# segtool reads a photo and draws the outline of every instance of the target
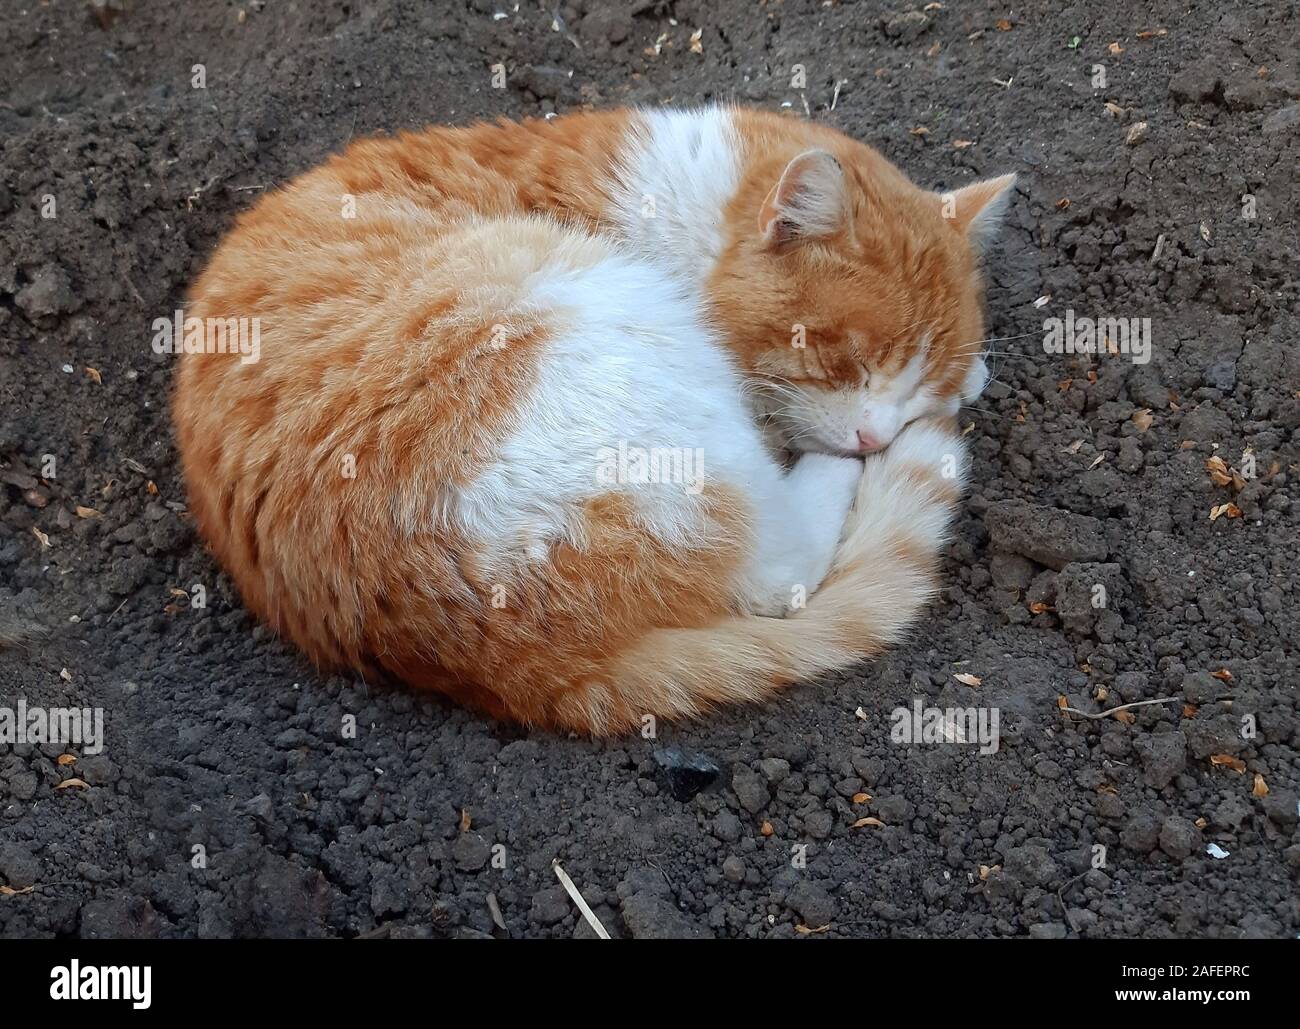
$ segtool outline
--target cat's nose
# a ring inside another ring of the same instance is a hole
[[[874,453],[883,449],[886,443],[869,432],[859,429],[856,434],[858,441],[858,448],[860,453]]]

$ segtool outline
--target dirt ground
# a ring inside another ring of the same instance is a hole
[[[10,0],[0,39],[0,706],[102,708],[104,751],[50,742],[0,743],[0,936],[591,936],[551,869],[557,858],[614,937],[1294,937],[1300,928],[1296,679],[1300,318],[1300,31],[1295,4],[946,3],[758,2],[379,2]],[[249,617],[191,530],[166,411],[174,358],[151,351],[152,320],[170,316],[217,238],[255,198],[360,135],[428,124],[629,104],[690,104],[721,99],[813,117],[880,148],[918,181],[941,190],[1010,170],[1020,175],[1005,234],[988,262],[997,381],[964,417],[975,458],[974,486],[946,555],[943,590],[910,642],[850,676],[793,689],[774,705],[606,742],[524,733],[420,696],[319,674]],[[1149,355],[1045,353],[1044,319],[1074,316],[1150,319]],[[996,709],[1001,744],[893,739],[896,707]],[[676,747],[703,767],[693,782],[671,772]]]

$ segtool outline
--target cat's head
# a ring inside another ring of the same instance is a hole
[[[1015,176],[978,182],[944,195],[919,189],[875,152],[848,141],[835,152],[813,148],[755,173],[728,213],[729,238],[709,284],[713,314],[754,387],[758,409],[791,449],[846,453],[872,452],[888,445],[904,425],[923,415],[949,415],[981,393],[987,381],[979,252],[1000,222]]]

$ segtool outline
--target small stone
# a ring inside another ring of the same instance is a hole
[[[887,14],[881,17],[881,24],[886,37],[905,43],[914,40],[930,26],[930,19],[924,12],[917,10]]]
[[[1036,939],[1064,939],[1067,935],[1067,926],[1062,922],[1034,923],[1029,929],[1029,937]]]
[[[40,864],[32,852],[26,848],[16,843],[8,843],[0,847],[0,876],[5,880],[7,885],[14,889],[24,889],[35,884],[40,878]]]
[[[1148,123],[1144,121],[1140,121],[1132,124],[1126,133],[1125,140],[1126,145],[1132,146],[1139,145],[1147,139],[1149,134]]]
[[[477,872],[486,865],[491,855],[491,849],[487,842],[479,833],[467,832],[459,835],[451,846],[450,851],[457,868],[462,871]]]
[[[1149,853],[1157,847],[1161,827],[1152,814],[1141,812],[1132,817],[1120,834],[1121,844],[1128,849],[1143,854]]]
[[[835,913],[835,904],[829,893],[817,883],[805,880],[795,885],[789,892],[787,903],[794,911],[802,917],[804,924],[811,928],[818,928],[831,923]]]
[[[1056,880],[1058,869],[1057,864],[1043,847],[1035,845],[1027,845],[1007,850],[1004,856],[1003,868],[1007,874],[1025,883],[1044,887]]]
[[[764,809],[770,801],[769,787],[764,779],[745,764],[737,764],[733,771],[732,786],[743,808],[752,814],[756,814]]]
[[[1034,773],[1045,779],[1054,781],[1060,779],[1063,773],[1062,767],[1056,762],[1050,759],[1045,758],[1036,763],[1034,767]]]
[[[779,784],[790,774],[790,765],[788,761],[778,758],[766,758],[759,762],[759,769],[770,784]]]
[[[570,913],[571,903],[567,893],[562,886],[558,885],[541,890],[533,896],[530,912],[530,919],[538,924],[549,926],[563,921]]]
[[[721,773],[721,769],[715,761],[706,755],[676,745],[663,748],[655,748],[653,757],[674,798],[680,802],[687,802],[713,783]]]
[[[730,855],[722,862],[722,870],[725,878],[734,885],[744,882],[746,871],[745,861],[736,855]]]
[[[1275,823],[1285,829],[1289,829],[1295,827],[1300,817],[1298,810],[1298,801],[1296,792],[1284,789],[1273,789],[1261,802],[1261,806],[1267,816]]]
[[[714,835],[719,839],[725,842],[734,843],[740,839],[743,827],[738,817],[731,810],[723,809],[714,817],[713,824]]]
[[[1170,816],[1164,821],[1159,834],[1159,844],[1161,851],[1178,861],[1184,860],[1199,848],[1200,834],[1194,824],[1186,819],[1178,816]]]

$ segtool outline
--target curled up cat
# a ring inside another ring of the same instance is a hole
[[[193,287],[186,312],[205,326],[256,318],[260,339],[255,361],[210,344],[182,355],[172,407],[193,517],[248,607],[324,667],[401,680],[508,720],[600,735],[768,696],[784,686],[848,667],[899,639],[933,592],[940,548],[962,489],[966,460],[954,415],[986,385],[980,253],[1011,193],[1011,175],[940,195],[915,186],[879,153],[824,126],[752,110],[712,107],[693,111],[615,111],[426,131],[358,142],[242,213]]]

